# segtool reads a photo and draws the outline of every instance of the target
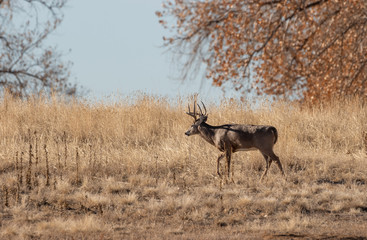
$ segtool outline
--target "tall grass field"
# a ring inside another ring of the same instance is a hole
[[[141,94],[136,96],[122,97],[115,101],[89,103],[85,101],[35,98],[21,101],[7,96],[1,97],[0,108],[0,239],[290,239],[367,239],[367,106],[358,100],[343,100],[316,107],[284,102],[261,104],[252,108],[251,104],[224,100],[220,103],[205,103],[209,114],[207,123],[213,125],[229,123],[272,125],[277,128],[279,137],[273,151],[279,156],[286,174],[285,179],[274,164],[263,181],[259,181],[265,166],[265,161],[259,151],[239,152],[232,155],[233,181],[217,176],[216,163],[219,151],[198,136],[184,136],[185,131],[191,126],[193,119],[185,114],[188,103],[193,104],[193,98],[169,99]],[[224,159],[220,171],[225,172]]]

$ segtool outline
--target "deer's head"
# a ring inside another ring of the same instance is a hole
[[[188,112],[185,113],[194,118],[194,122],[192,126],[184,133],[188,136],[198,134],[199,132],[198,128],[201,124],[206,122],[208,117],[205,105],[201,102],[204,109],[205,113],[203,113],[201,108],[199,104],[196,104],[196,102],[194,102],[194,108],[193,112],[190,111],[190,107],[188,104]],[[196,105],[197,105],[200,111],[200,113],[197,113],[196,110]]]

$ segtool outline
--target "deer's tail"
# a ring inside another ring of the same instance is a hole
[[[271,127],[270,129],[273,133],[274,137],[274,144],[277,142],[278,138],[278,133],[276,128],[275,127]]]

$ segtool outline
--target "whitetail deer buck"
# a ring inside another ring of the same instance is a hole
[[[254,125],[229,124],[217,126],[212,126],[206,123],[208,116],[205,105],[202,103],[205,112],[203,113],[200,105],[194,102],[194,111],[190,112],[190,106],[188,106],[188,115],[194,118],[194,123],[185,134],[188,136],[198,134],[205,140],[214,146],[223,153],[220,154],[217,160],[217,174],[221,177],[220,168],[220,160],[225,156],[227,161],[228,179],[230,176],[230,165],[232,153],[239,151],[249,151],[258,149],[264,157],[266,162],[266,167],[259,181],[261,181],[268,171],[273,160],[275,161],[284,177],[284,172],[279,157],[274,154],[273,149],[274,144],[277,142],[278,134],[276,128],[272,126]],[[196,112],[196,104],[201,112],[199,113]]]

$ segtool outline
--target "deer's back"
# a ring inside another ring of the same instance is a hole
[[[214,141],[219,144],[230,144],[232,148],[233,152],[240,151],[244,151],[257,149],[262,148],[272,148],[277,138],[277,131],[274,126],[262,125],[250,125],[230,124],[226,124],[228,125],[217,126],[215,130],[219,133],[215,135],[219,138]]]

